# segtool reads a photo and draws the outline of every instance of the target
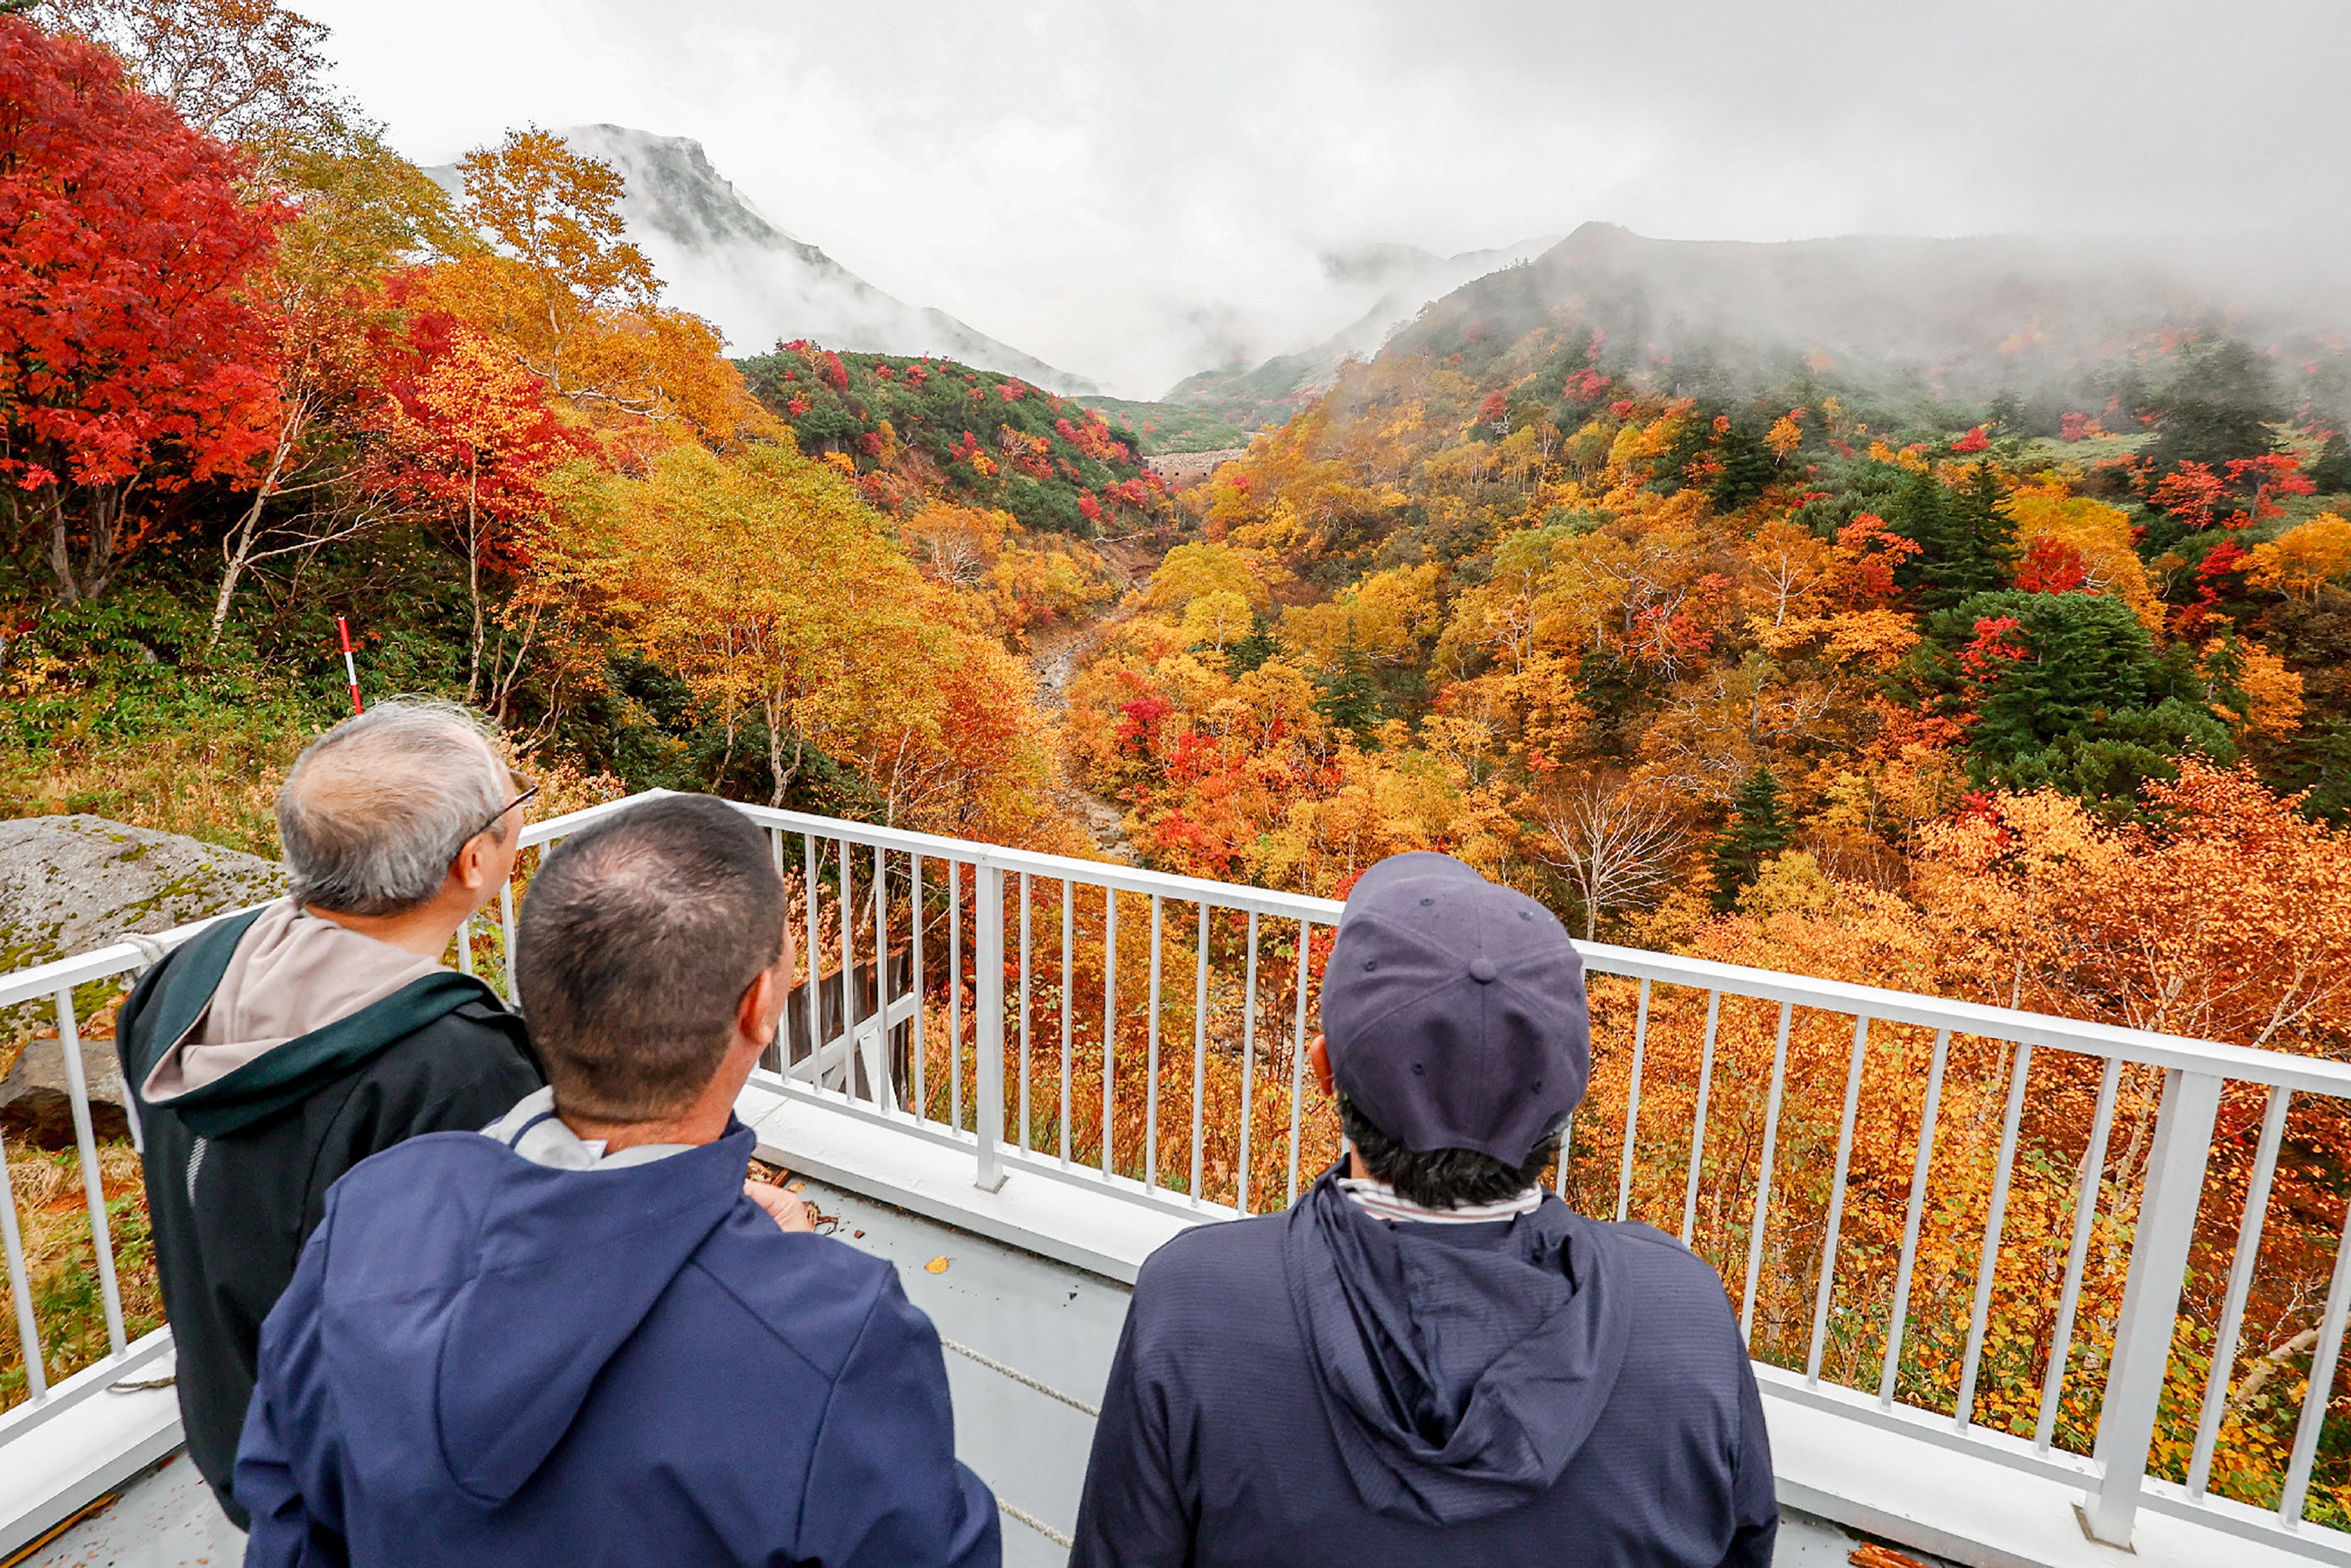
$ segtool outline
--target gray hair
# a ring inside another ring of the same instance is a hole
[[[294,900],[338,914],[396,915],[423,904],[438,892],[463,847],[488,825],[502,841],[513,829],[500,815],[507,779],[492,743],[496,732],[481,716],[461,705],[432,698],[388,699],[335,727],[303,750],[277,795],[276,815]]]

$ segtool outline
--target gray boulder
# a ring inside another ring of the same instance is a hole
[[[187,837],[81,814],[0,820],[0,970],[11,970],[105,946],[128,933],[157,933],[193,920],[277,896],[285,890],[285,873],[277,862]]]
[[[200,918],[278,896],[287,882],[277,862],[181,835],[131,826],[89,814],[0,820],[0,972],[12,971],[109,946],[127,934],[155,934]],[[37,1000],[0,1011],[0,1130],[50,1148],[73,1142],[65,1063],[52,1004]],[[84,1021],[82,1055],[99,1136],[121,1136],[127,1130],[123,1088],[115,1063],[110,1009]]]
[[[68,1148],[76,1140],[62,1041],[52,1034],[30,1041],[0,1083],[0,1133],[46,1149]],[[81,1040],[81,1058],[90,1101],[94,1134],[100,1141],[129,1136],[125,1092],[112,1037],[92,1039],[86,1033]]]

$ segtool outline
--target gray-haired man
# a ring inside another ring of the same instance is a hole
[[[235,1521],[246,1521],[228,1486],[254,1379],[258,1333],[322,1214],[328,1186],[357,1162],[420,1133],[482,1128],[545,1081],[522,1024],[483,983],[441,967],[458,927],[504,885],[516,861],[522,806],[535,790],[517,785],[469,710],[430,701],[393,701],[341,724],[304,750],[277,797],[277,821],[292,885],[288,897],[214,925],[147,973],[124,1005],[117,1037],[125,1078],[137,1097],[158,1269],[177,1354],[177,1388],[190,1455]]]

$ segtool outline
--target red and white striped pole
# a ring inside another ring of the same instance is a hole
[[[351,641],[346,619],[339,614],[337,621],[341,653],[346,667],[348,684],[354,714],[360,714],[363,710],[357,676]]]

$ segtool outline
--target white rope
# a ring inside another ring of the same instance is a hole
[[[943,1346],[1025,1386],[1077,1409],[1090,1417],[1099,1418],[1100,1409],[958,1342],[941,1336]],[[1000,1512],[1033,1530],[1064,1550],[1074,1548],[1074,1539],[999,1497],[996,1500]]]
[[[1073,1538],[1056,1530],[1043,1521],[999,1498],[996,1500],[1000,1512],[1032,1529],[1063,1549],[1071,1549],[1074,1545]]]
[[[1013,1368],[958,1342],[942,1336],[941,1343],[947,1349],[963,1355],[1016,1382],[1077,1409],[1091,1417],[1100,1418],[1099,1408]]]

